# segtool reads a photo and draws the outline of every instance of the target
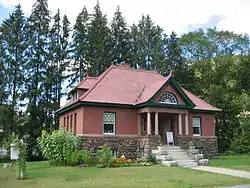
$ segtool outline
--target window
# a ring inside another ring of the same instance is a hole
[[[74,90],[72,94],[72,98],[75,99],[79,98],[78,97],[77,92],[77,90]]]
[[[115,128],[116,114],[112,112],[105,112],[103,116],[104,130],[104,134],[115,134]]]
[[[70,129],[68,130],[72,131],[73,118],[73,115],[70,115]]]
[[[171,93],[167,92],[165,93],[161,96],[159,101],[160,103],[173,104],[177,104],[177,101],[176,97]]]
[[[117,149],[113,149],[112,152],[113,158],[117,158]]]
[[[67,124],[66,129],[68,132],[69,126],[69,116],[67,116]]]
[[[193,131],[193,135],[196,136],[201,136],[201,118],[199,117],[193,117],[192,119]]]
[[[76,129],[77,119],[77,113],[74,113],[74,133],[76,133]]]
[[[64,119],[63,126],[65,130],[66,122],[66,117],[64,117]]]

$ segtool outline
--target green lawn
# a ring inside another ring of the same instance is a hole
[[[216,159],[210,160],[209,165],[210,163],[210,166],[222,167],[234,169],[241,170],[250,171],[250,155],[239,155],[237,156],[220,156],[220,157]]]
[[[36,188],[40,187],[51,188],[57,188],[55,187],[65,188],[96,187],[94,188],[113,187],[155,187],[180,188],[189,187],[196,188],[201,187],[205,188],[210,187],[214,187],[227,186],[239,184],[249,184],[250,180],[228,176],[210,173],[175,167],[164,167],[160,166],[142,167],[112,168],[87,168],[65,167],[52,167],[44,162],[28,163],[28,175],[30,177],[26,180],[15,180],[15,173],[11,171],[11,168],[0,168],[0,188]]]

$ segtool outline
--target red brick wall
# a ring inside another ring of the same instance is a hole
[[[181,97],[175,90],[171,85],[167,85],[164,89],[163,87],[162,89],[159,93],[155,98],[155,99],[153,100],[158,102],[162,94],[166,93],[164,92],[169,92],[173,94],[176,98],[178,102],[178,104],[185,104]]]
[[[138,131],[137,126],[137,111],[134,109],[118,108],[98,107],[89,107],[85,106],[83,110],[83,130],[82,134],[103,134],[103,113],[106,112],[115,112],[116,114],[116,134],[125,134],[130,135],[137,134]]]
[[[215,124],[214,122],[215,118],[213,114],[196,113],[190,113],[189,111],[189,134],[192,135],[193,135],[192,121],[192,117],[200,117],[201,119],[201,136],[215,136]]]
[[[70,125],[70,118],[71,114],[73,118],[72,122],[72,126],[74,130],[75,117],[75,113],[77,114],[76,127],[76,133],[79,134],[77,133],[82,133],[83,131],[83,107],[82,107],[75,109],[63,114],[59,116],[59,125],[63,127],[64,127],[64,116],[66,120],[65,127],[66,129],[67,125],[67,115],[69,118],[69,127]]]

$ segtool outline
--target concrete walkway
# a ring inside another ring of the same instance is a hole
[[[205,166],[199,166],[197,167],[192,167],[191,169],[204,171],[211,172],[215,173],[228,175],[238,177],[250,179],[250,172],[239,170],[235,170],[224,168],[213,167]]]

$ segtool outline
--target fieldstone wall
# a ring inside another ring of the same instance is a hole
[[[152,135],[140,136],[134,135],[136,136],[84,136],[83,138],[82,149],[91,149],[95,150],[99,149],[105,144],[111,148],[116,150],[119,158],[122,154],[123,155],[127,158],[135,159],[139,157],[144,157],[148,156],[151,152],[152,149],[156,149],[158,147],[157,146],[161,145],[161,140],[160,135]]]
[[[162,144],[160,135],[147,135],[145,136],[141,136],[138,138],[139,146],[139,150],[141,154],[141,157],[146,157],[150,154],[153,149],[157,149],[157,146],[160,146]]]
[[[89,136],[84,136],[83,138],[82,149],[91,149],[95,150],[99,149],[105,144],[111,148],[117,150],[117,154],[120,158],[121,155],[123,155],[127,158],[136,159],[138,154],[138,146],[139,148],[138,140],[138,136],[136,135],[134,136],[95,136],[97,137]]]
[[[190,142],[190,141],[194,141],[195,146],[202,151],[205,157],[210,158],[218,155],[218,141],[217,137],[213,136],[213,137],[193,137],[184,136],[180,137],[176,137],[176,143],[182,147],[188,146]]]

